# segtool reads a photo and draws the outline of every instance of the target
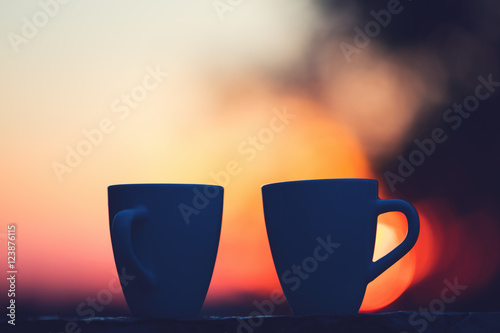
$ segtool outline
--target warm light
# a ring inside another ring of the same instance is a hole
[[[325,114],[318,105],[299,99],[274,99],[265,94],[260,98],[267,98],[276,109],[260,109],[246,104],[240,108],[251,111],[230,119],[231,123],[218,124],[217,132],[235,136],[233,147],[227,147],[227,138],[216,143],[222,151],[235,152],[237,146],[252,136],[258,136],[262,130],[269,127],[270,120],[276,116],[276,112],[286,112],[291,115],[288,123],[278,132],[274,133],[274,138],[252,157],[229,153],[226,158],[219,161],[213,169],[221,178],[227,161],[231,159],[237,160],[241,169],[238,175],[228,178],[228,183],[225,187],[225,198],[224,217],[218,257],[207,301],[211,302],[234,299],[241,293],[269,294],[274,289],[280,289],[267,238],[262,205],[261,185],[274,182],[307,179],[355,177],[367,178],[371,176],[365,159],[353,136],[343,127]],[[248,127],[247,134],[231,133],[233,126],[239,127],[244,126]]]
[[[388,269],[368,285],[360,311],[365,312],[374,311],[388,305],[398,298],[409,286],[414,275],[415,269],[415,255],[414,251],[410,251],[407,255]],[[407,230],[405,217],[400,213],[388,213],[380,216],[377,231],[375,248],[373,261],[375,261],[391,251],[404,239]]]
[[[191,1],[187,4],[164,2],[145,6],[138,2],[125,5],[117,16],[114,3],[85,2],[67,8],[16,54],[5,40],[0,50],[5,59],[0,62],[2,121],[2,172],[0,176],[0,239],[4,245],[7,224],[18,223],[19,298],[43,309],[50,302],[63,304],[68,296],[79,302],[95,295],[117,278],[109,234],[106,187],[118,183],[217,183],[225,187],[224,217],[217,260],[206,304],[238,299],[240,293],[265,295],[280,288],[268,244],[262,207],[261,185],[272,182],[321,178],[374,178],[368,158],[393,156],[404,146],[417,115],[430,98],[439,102],[433,80],[423,80],[414,69],[409,72],[391,59],[380,60],[366,47],[357,63],[348,64],[342,59],[325,58],[325,65],[338,69],[332,74],[322,70],[322,88],[308,85],[308,77],[315,78],[315,57],[309,49],[310,36],[315,35],[315,19],[309,5],[285,6],[248,1],[222,23],[209,2]],[[414,250],[368,285],[361,311],[376,311],[393,302],[407,289],[445,268],[480,286],[498,269],[498,228],[492,219],[477,213],[457,217],[444,202],[425,202],[417,206],[421,216],[421,235]],[[50,168],[53,161],[64,163],[68,149],[85,140],[82,131],[95,129],[104,118],[112,121],[115,129],[103,137],[61,181]],[[123,118],[113,111],[112,103],[144,80],[146,68],[159,66],[169,75]],[[380,217],[374,259],[395,248],[406,236],[405,218],[393,212]],[[21,31],[21,18],[33,13],[19,2],[2,2],[2,12],[17,13],[4,18],[2,35]],[[122,294],[114,296],[112,305],[124,303]],[[5,265],[7,261],[5,250],[0,253],[0,261]],[[7,280],[2,279],[0,289],[7,290]],[[275,120],[283,112],[291,114]],[[461,244],[470,241],[468,249]],[[479,260],[487,254],[490,260]]]

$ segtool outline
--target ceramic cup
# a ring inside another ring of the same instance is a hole
[[[219,186],[188,184],[127,184],[108,186],[109,219],[112,245],[118,274],[128,274],[127,284],[122,283],[122,288],[128,306],[133,316],[155,318],[192,317],[197,315],[204,301],[210,282],[217,254],[221,225],[223,205],[223,188]]]
[[[325,179],[284,182],[269,184],[262,187],[264,211],[267,232],[274,263],[284,293],[293,314],[317,314],[354,313],[358,311],[362,302],[367,284],[404,256],[416,243],[419,233],[419,218],[416,210],[406,201],[395,199],[381,200],[378,196],[378,184],[376,180],[366,179]],[[375,262],[372,261],[377,227],[377,215],[392,211],[400,211],[406,216],[408,224],[408,233],[403,242],[386,255]]]

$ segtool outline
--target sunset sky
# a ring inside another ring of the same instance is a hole
[[[2,159],[0,202],[0,240],[3,245],[8,224],[17,224],[19,297],[40,308],[81,300],[103,288],[116,277],[107,216],[107,185],[126,183],[218,183],[225,186],[224,215],[219,252],[206,304],[224,303],[243,293],[267,294],[279,286],[267,240],[262,209],[260,186],[270,182],[318,178],[381,178],[374,173],[371,163],[378,158],[395,157],[408,140],[408,131],[425,106],[441,101],[444,78],[435,70],[436,79],[427,85],[422,77],[438,68],[431,56],[414,54],[410,59],[427,66],[410,68],[395,61],[384,59],[380,48],[364,49],[357,63],[349,65],[341,58],[330,58],[326,49],[320,70],[326,71],[324,93],[329,97],[321,102],[302,91],[309,87],[289,87],[285,76],[301,63],[318,28],[319,12],[306,1],[285,2],[244,1],[222,13],[209,1],[68,1],[64,5],[55,0],[0,2],[0,95],[0,152]],[[421,239],[416,249],[369,286],[362,310],[373,311],[388,305],[431,269],[432,237],[437,237],[425,209],[426,203],[413,202],[423,209]],[[395,247],[406,236],[405,218],[393,213],[381,218],[375,257]],[[256,146],[252,142],[279,117],[281,128]],[[238,161],[239,173],[224,180],[222,175],[230,161]],[[383,183],[380,197],[392,196]],[[7,254],[2,250],[0,268],[4,268]],[[123,305],[123,298],[117,295],[112,304]]]

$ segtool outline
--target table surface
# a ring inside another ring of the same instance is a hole
[[[215,332],[219,333],[288,332],[305,332],[309,333],[322,332],[382,332],[386,333],[423,332],[429,333],[438,332],[500,332],[500,313],[496,312],[480,313],[439,313],[394,312],[390,313],[342,315],[316,316],[270,316],[248,317],[204,317],[192,319],[144,319],[125,317],[104,317],[88,319],[65,317],[37,317],[16,319],[16,326],[8,324],[6,320],[2,320],[2,327],[0,331],[50,333],[118,332],[123,333],[142,332]]]

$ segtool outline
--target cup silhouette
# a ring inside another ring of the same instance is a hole
[[[154,318],[191,317],[196,316],[201,308],[208,290],[216,258],[221,227],[223,200],[223,188],[218,186],[187,184],[128,184],[108,186],[109,217],[112,245],[118,274],[128,277],[122,288],[128,306],[133,316]]]
[[[264,185],[262,189],[265,220],[269,242],[275,266],[285,296],[291,309],[294,314],[315,314],[354,313],[358,311],[361,305],[367,284],[404,256],[416,243],[419,232],[419,218],[415,208],[405,201],[396,199],[383,200],[378,198],[378,184],[376,180],[366,179],[325,179],[284,182]],[[375,242],[378,215],[389,211],[399,211],[406,215],[408,226],[408,232],[404,241],[386,255],[375,262],[372,261]]]

